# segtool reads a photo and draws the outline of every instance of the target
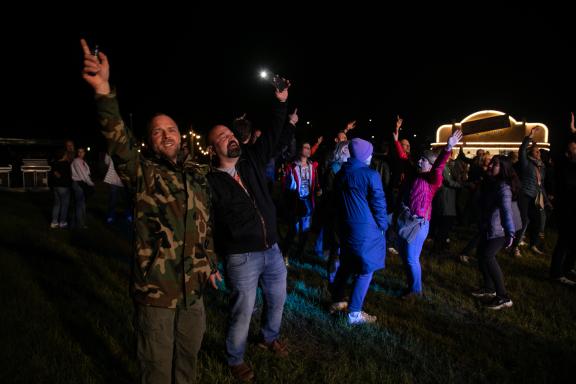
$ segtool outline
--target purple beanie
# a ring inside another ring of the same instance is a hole
[[[350,156],[357,159],[362,162],[366,162],[367,159],[372,155],[373,149],[373,145],[369,142],[365,140],[358,138],[353,138],[349,143],[349,148]]]

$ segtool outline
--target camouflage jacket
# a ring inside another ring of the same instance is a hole
[[[206,178],[208,168],[189,161],[184,161],[176,165],[160,157],[145,157],[139,151],[139,146],[122,120],[115,94],[99,95],[96,100],[99,121],[117,172],[123,182],[135,196],[135,258],[132,268],[132,295],[137,304],[169,308],[190,306],[201,294],[208,281],[209,274],[216,269],[216,259],[213,246],[211,216],[210,193]]]

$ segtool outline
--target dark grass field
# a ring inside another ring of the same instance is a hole
[[[576,309],[575,290],[552,283],[546,278],[550,259],[526,251],[520,260],[501,254],[499,258],[514,305],[511,309],[494,312],[485,309],[468,294],[480,281],[475,263],[461,264],[448,255],[440,259],[425,253],[422,258],[426,298],[409,304],[398,299],[404,280],[399,257],[388,256],[387,269],[376,274],[365,303],[364,311],[379,316],[374,326],[347,327],[344,317],[330,316],[325,308],[329,305],[324,264],[310,253],[301,261],[292,260],[289,270],[289,285],[282,332],[290,347],[290,357],[279,361],[251,344],[246,358],[255,368],[258,383],[506,383],[576,383]],[[135,342],[132,325],[133,309],[128,293],[130,253],[130,227],[124,223],[111,226],[104,225],[105,191],[100,187],[96,197],[89,202],[89,229],[81,231],[49,229],[51,193],[0,193],[0,300],[2,311],[0,318],[0,383],[136,383]],[[227,301],[226,290],[208,292],[205,299],[208,327],[200,357],[201,383],[231,383],[224,352]],[[460,228],[453,237],[453,248],[457,248],[471,235],[469,230]],[[255,311],[250,339],[256,339],[261,305]],[[545,251],[549,255],[554,241],[554,233],[547,234]]]

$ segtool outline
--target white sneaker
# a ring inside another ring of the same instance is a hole
[[[64,229],[68,228],[68,223],[66,222],[62,222],[60,223],[59,224],[59,228]]]
[[[57,223],[52,222],[50,225],[50,228],[53,229],[59,228],[59,224]]]
[[[388,247],[387,249],[388,253],[390,253],[392,255],[397,255],[400,253],[393,247]]]
[[[329,312],[331,314],[333,314],[337,312],[346,311],[348,307],[348,302],[344,301],[340,302],[335,302],[330,305]]]
[[[562,284],[564,284],[570,286],[576,286],[576,282],[572,280],[565,277],[561,277],[556,279],[554,279],[558,282]]]
[[[348,324],[351,325],[364,324],[368,324],[376,322],[377,318],[376,316],[370,315],[362,311],[358,311],[360,312],[350,312],[348,315]]]

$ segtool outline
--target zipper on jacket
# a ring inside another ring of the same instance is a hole
[[[270,248],[268,245],[268,234],[266,231],[266,223],[264,222],[264,218],[260,212],[257,205],[256,204],[256,200],[254,200],[254,197],[250,196],[247,189],[244,189],[244,187],[240,186],[246,193],[250,199],[250,200],[254,206],[254,208],[260,219],[260,224],[262,224],[262,232],[264,236],[264,247],[266,247],[266,249]],[[239,179],[243,186],[244,184],[243,180],[242,182],[242,177],[238,171],[238,168],[236,171],[238,173],[238,177]],[[227,175],[231,177],[233,176]],[[233,181],[236,182],[236,180]]]

